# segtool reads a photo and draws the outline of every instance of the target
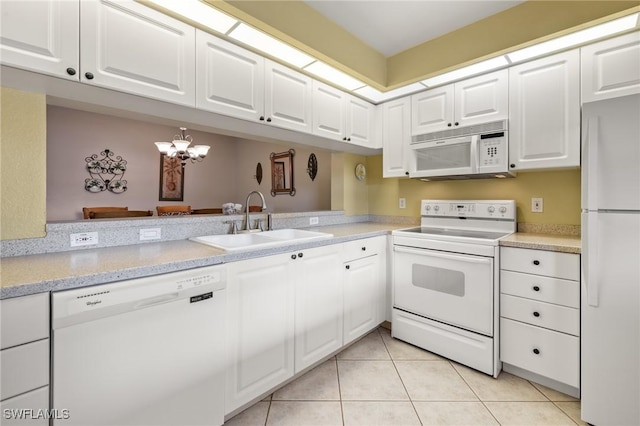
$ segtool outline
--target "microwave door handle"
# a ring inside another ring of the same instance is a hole
[[[471,138],[470,153],[471,165],[472,173],[477,173],[479,169],[479,154],[478,149],[479,143],[479,136],[474,134]]]

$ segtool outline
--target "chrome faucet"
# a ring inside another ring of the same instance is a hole
[[[262,209],[264,212],[267,208],[265,199],[262,193],[258,191],[253,191],[248,194],[245,205],[245,225],[243,230],[239,231],[240,233],[244,233],[257,232],[261,231],[260,226],[255,229],[251,229],[250,223],[249,210],[249,202],[252,195],[257,194],[261,198],[262,204]]]

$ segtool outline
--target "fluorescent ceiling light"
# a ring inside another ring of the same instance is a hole
[[[356,90],[354,92],[376,103],[382,102],[398,97],[420,91],[424,90],[425,88],[421,83],[415,83],[405,86],[389,91],[385,92],[381,92],[369,86],[366,86]]]
[[[316,61],[310,65],[306,66],[304,70],[350,91],[363,87],[366,84],[320,61]]]
[[[429,87],[438,85],[472,76],[503,67],[507,66],[510,64],[504,56],[497,57],[487,60],[465,67],[428,79],[422,81],[423,84]]]
[[[216,31],[224,34],[239,21],[198,0],[149,0],[149,1],[183,16],[193,21],[201,24]]]
[[[228,36],[288,63],[297,67],[301,68],[309,64],[316,59],[270,36],[241,22]]]
[[[640,13],[637,13],[583,30],[526,48],[507,54],[507,56],[512,63],[523,61],[528,59],[564,49],[630,29],[634,28],[637,24]]]

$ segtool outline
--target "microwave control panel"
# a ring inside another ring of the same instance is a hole
[[[487,167],[498,166],[504,164],[508,161],[507,156],[507,139],[502,132],[499,136],[491,137],[486,137],[494,135],[482,135],[479,144],[479,163],[481,167]]]

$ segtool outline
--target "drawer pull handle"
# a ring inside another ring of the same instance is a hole
[[[533,314],[534,317],[540,317],[540,313],[536,311],[534,311]]]
[[[535,266],[539,266],[540,265],[540,261],[538,260],[534,260],[533,263]]]
[[[540,350],[536,348],[534,350],[533,348],[533,353],[537,355],[541,354],[540,353]]]
[[[540,287],[536,285],[537,286],[534,286],[532,287],[533,291],[539,292],[540,291]]]

